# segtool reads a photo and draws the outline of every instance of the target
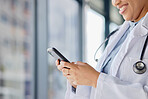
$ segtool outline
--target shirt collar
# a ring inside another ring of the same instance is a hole
[[[143,20],[144,17],[142,18],[137,22],[129,21],[130,27],[132,27],[136,26],[139,22]]]

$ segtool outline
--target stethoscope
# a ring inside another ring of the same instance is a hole
[[[133,66],[133,71],[137,74],[142,74],[146,72],[147,68],[146,69],[146,65],[143,61],[143,58],[146,48],[148,41],[148,34],[147,36],[145,42],[143,46],[143,48],[140,56],[140,60],[136,62]],[[98,51],[102,46],[103,44],[104,46],[104,43],[108,41],[111,36],[119,30],[119,28],[117,28],[117,29],[110,33],[106,38],[102,44],[100,44],[100,45],[97,49],[94,55],[94,59],[97,63],[98,62],[98,58],[97,60],[96,55]]]

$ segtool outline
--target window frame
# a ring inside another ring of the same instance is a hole
[[[48,96],[48,78],[49,74],[48,69],[48,55],[46,51],[48,46],[48,12],[48,0],[34,0],[34,23],[35,27],[34,32],[34,66],[33,70],[34,74],[34,78],[32,90],[33,95],[33,99],[49,99]],[[75,0],[78,2],[79,6],[79,23],[80,27],[79,30],[80,34],[78,43],[79,42],[80,42],[78,46],[79,46],[79,51],[80,49],[79,55],[80,53],[79,60],[82,61],[82,27],[82,1],[80,0]]]

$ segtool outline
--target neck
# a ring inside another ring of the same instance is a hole
[[[139,20],[145,16],[148,11],[148,6],[147,6],[143,8],[140,14],[137,19],[134,20],[134,22],[138,22]]]

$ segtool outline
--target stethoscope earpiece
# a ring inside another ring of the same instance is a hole
[[[96,62],[98,62],[98,59],[95,59]]]

